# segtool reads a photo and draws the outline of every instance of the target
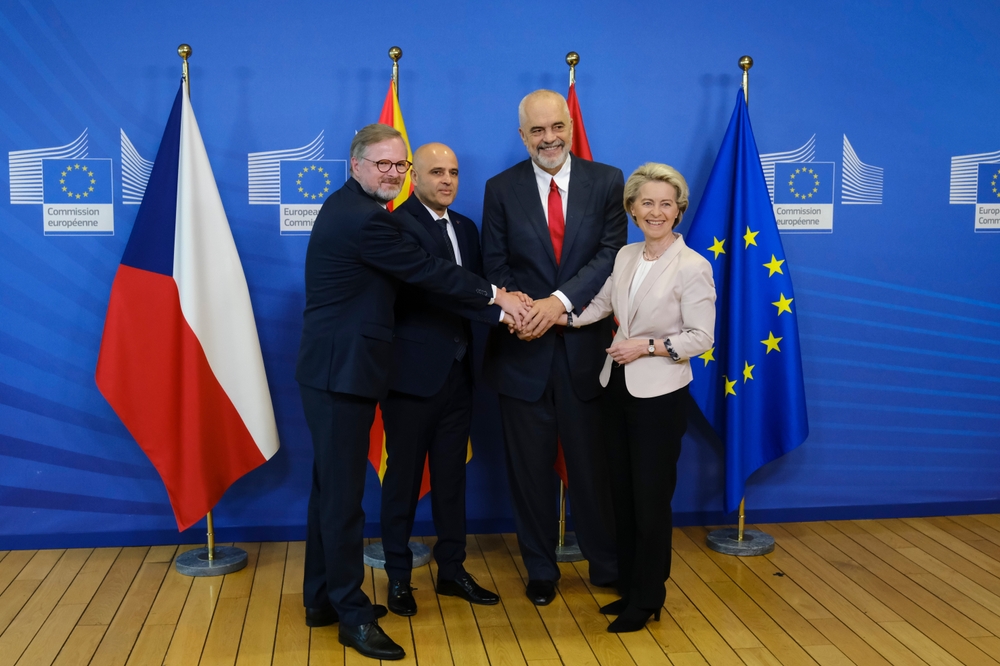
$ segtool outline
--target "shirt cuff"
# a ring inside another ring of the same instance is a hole
[[[500,315],[499,320],[502,324],[506,315],[505,311],[502,308],[500,311]]]
[[[498,291],[496,285],[491,285],[492,289],[492,296],[488,303],[490,306],[494,304],[496,298],[497,292]]]
[[[566,311],[569,312],[573,310],[573,306],[571,302],[560,290],[557,290],[551,294],[558,298],[562,302],[564,306]]]

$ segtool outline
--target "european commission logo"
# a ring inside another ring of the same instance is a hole
[[[328,196],[345,182],[348,176],[348,164],[346,160],[324,160],[324,135],[322,131],[314,140],[305,146],[293,149],[248,153],[248,181],[249,203],[253,205],[279,205],[279,235],[309,235],[320,208]]]
[[[949,204],[973,204],[975,209],[974,232],[994,233],[1000,232],[1000,159],[1000,151],[957,156],[951,157],[951,166]]]
[[[73,142],[62,146],[9,152],[10,204],[41,204],[44,235],[114,235],[114,221],[112,159],[88,157],[88,132],[86,128]]]
[[[794,150],[760,154],[761,164],[774,208],[779,230],[783,233],[832,233],[835,191],[835,162],[816,162],[816,138],[815,133],[806,143]],[[861,161],[845,133],[843,140],[840,205],[881,205],[883,194],[883,169]]]

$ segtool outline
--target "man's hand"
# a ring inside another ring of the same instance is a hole
[[[620,364],[626,364],[640,357],[648,354],[648,339],[643,339],[635,338],[626,340],[616,341],[610,348],[606,349],[607,353],[611,356],[614,361]]]
[[[508,292],[503,288],[499,288],[494,301],[505,313],[505,318],[504,322],[507,323],[507,316],[512,319],[513,326],[519,330],[523,328],[525,320],[530,310],[531,305],[526,303],[522,296],[530,302],[530,299],[519,292]]]
[[[551,296],[535,301],[519,334],[520,339],[531,340],[540,337],[546,333],[552,325],[558,322],[560,315],[565,314],[566,308],[562,301],[556,296]]]

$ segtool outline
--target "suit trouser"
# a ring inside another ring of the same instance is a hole
[[[614,544],[614,530],[606,449],[601,433],[600,399],[581,401],[574,390],[564,340],[561,336],[556,339],[553,363],[546,388],[538,401],[530,402],[503,395],[499,395],[509,481],[520,550],[530,580],[557,580],[560,576],[555,554],[558,538],[558,478],[554,470],[558,441],[562,442],[569,483],[568,490],[576,534],[583,555],[589,561],[591,581],[599,585],[611,583],[618,578]]]
[[[453,580],[462,572],[466,554],[466,462],[472,414],[472,391],[471,371],[467,355],[465,361],[454,361],[444,386],[437,394],[426,398],[393,391],[381,403],[386,436],[387,465],[382,485],[381,530],[388,579],[411,581],[412,555],[408,545],[411,536],[425,461],[429,457],[432,514],[437,537],[433,553],[439,569],[438,579]]]
[[[664,395],[648,398],[634,398],[626,388],[624,366],[613,367],[605,397],[603,409],[617,532],[617,548],[619,567],[619,593],[636,607],[651,610],[659,608],[665,601],[665,582],[671,573],[672,517],[671,502],[677,480],[677,463],[686,426],[687,386]]]
[[[299,385],[307,422],[312,435],[314,454],[313,481],[308,507],[303,593],[305,607],[320,608],[332,604],[344,626],[356,626],[374,621],[374,610],[368,597],[361,589],[365,573],[363,561],[363,536],[365,516],[362,506],[365,483],[370,428],[373,422],[376,404],[375,400],[347,394],[330,392]]]

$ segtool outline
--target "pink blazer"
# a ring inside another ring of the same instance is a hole
[[[617,254],[613,271],[601,290],[573,323],[574,327],[588,325],[614,313],[620,324],[616,339],[668,339],[681,360],[675,361],[666,356],[642,357],[625,365],[626,385],[630,394],[639,398],[655,397],[674,391],[690,383],[692,374],[689,360],[709,350],[713,344],[716,312],[715,307],[716,293],[711,264],[703,257],[686,246],[680,234],[652,267],[640,286],[629,308],[629,290],[645,246],[644,242],[625,245]],[[600,377],[601,385],[607,386],[613,361],[608,355]]]

